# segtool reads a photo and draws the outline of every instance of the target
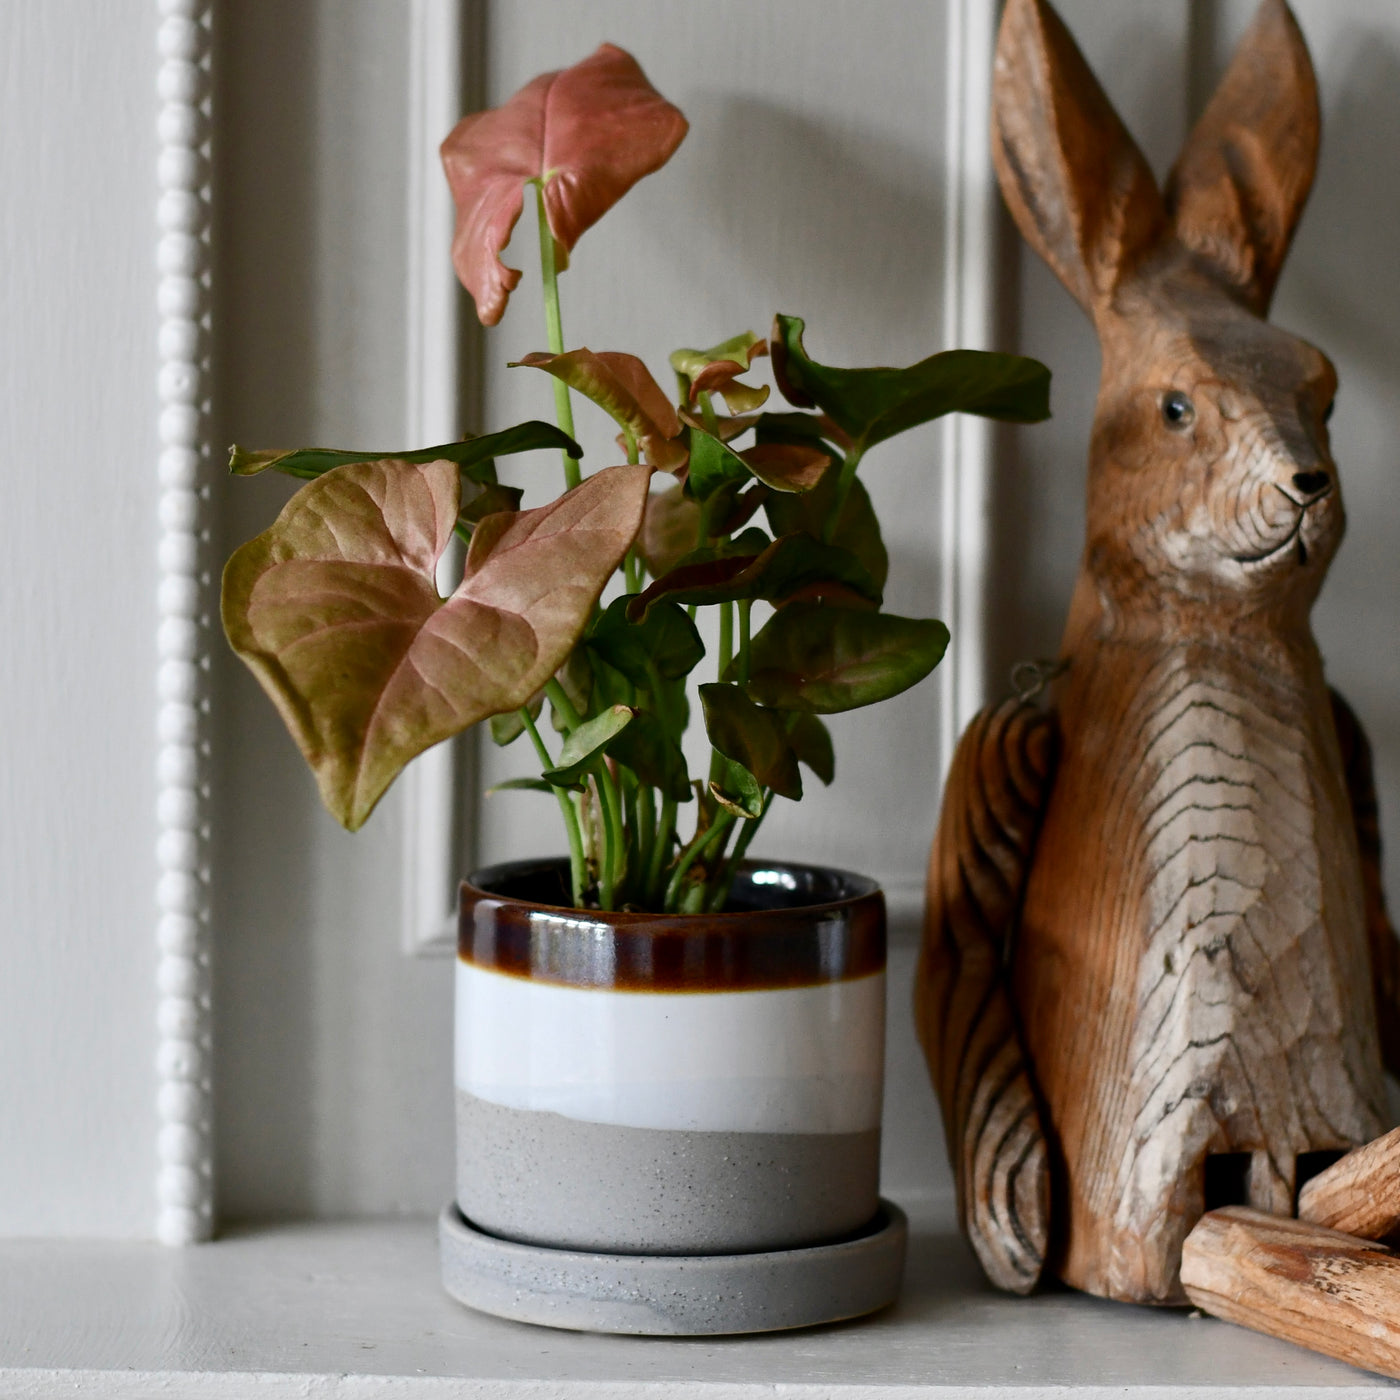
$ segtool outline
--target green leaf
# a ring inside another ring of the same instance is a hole
[[[689,401],[694,403],[701,393],[720,392],[732,414],[744,414],[756,410],[768,399],[768,386],[749,386],[738,381],[736,376],[750,367],[754,358],[768,354],[767,342],[751,332],[745,332],[707,350],[680,349],[672,353],[670,360],[673,370],[684,380]]]
[[[473,527],[488,515],[504,512],[514,512],[519,511],[523,497],[523,490],[492,483],[482,485],[469,481],[465,484],[471,488],[470,494],[464,489],[463,504],[458,516],[458,527]]]
[[[797,757],[790,743],[782,717],[750,700],[737,685],[707,684],[698,687],[711,745],[724,756],[741,765],[763,786],[793,800],[801,800],[802,786]]]
[[[742,485],[751,480],[754,474],[743,458],[717,438],[702,430],[694,428],[690,430],[690,459],[687,480],[692,495],[698,500],[705,501],[716,491],[730,485]]]
[[[564,663],[554,675],[579,716],[589,715],[594,688],[594,675],[590,660],[583,647],[576,646],[570,652]],[[568,733],[568,721],[551,700],[551,725],[557,733]]]
[[[680,803],[688,802],[693,796],[684,755],[676,739],[669,735],[656,714],[642,711],[607,745],[608,756],[632,771],[642,783],[657,789],[664,795]]]
[[[582,787],[584,773],[618,735],[633,721],[635,711],[624,705],[614,705],[592,719],[584,722],[567,737],[562,747],[557,765],[543,774],[545,781],[556,787]]]
[[[223,573],[222,617],[228,639],[273,700],[316,777],[325,806],[350,830],[360,827],[403,766],[419,753],[488,716],[517,709],[536,694],[574,648],[608,579],[621,562],[640,525],[650,474],[645,466],[608,467],[543,508],[487,516],[474,533],[460,584],[446,601],[435,589],[435,567],[452,534],[460,503],[460,474],[455,464],[439,460],[411,467],[395,461],[355,463],[336,468],[299,489],[269,530],[236,550]]]
[[[771,337],[775,376],[786,399],[800,407],[820,406],[850,436],[861,451],[911,428],[956,410],[1003,421],[1029,423],[1049,418],[1050,371],[1039,362],[1019,356],[969,350],[951,350],[936,354],[906,368],[837,369],[809,359],[803,345],[804,322],[797,317],[777,315]]]
[[[758,444],[783,444],[804,445],[826,452],[831,452],[822,418],[815,414],[804,412],[770,412],[759,415],[755,423],[755,439]]]
[[[764,802],[763,790],[756,777],[741,764],[727,758],[722,758],[722,778],[718,781],[710,781],[707,788],[710,794],[719,805],[737,817],[754,819],[762,815]]]
[[[555,787],[542,779],[523,777],[508,780],[498,783],[487,789],[484,795],[488,797],[504,791],[531,791],[551,794],[555,791]]]
[[[493,742],[501,747],[507,746],[525,732],[525,725],[518,709],[491,716],[489,722],[490,731]],[[544,693],[541,689],[525,704],[533,720],[538,720],[543,706]]]
[[[882,541],[879,523],[869,496],[857,476],[852,482],[832,536],[832,543],[846,549],[860,561],[878,588],[883,589],[888,576],[888,556]],[[787,494],[772,495],[765,503],[767,517],[775,536],[805,533],[816,539],[821,539],[825,520],[835,505],[840,467],[834,464],[811,491],[799,495]]]
[[[705,350],[684,348],[671,352],[670,363],[673,370],[693,382],[707,371],[727,371],[731,374],[741,372],[750,366],[753,359],[767,353],[767,343],[755,333],[748,330]]]
[[[339,466],[374,461],[394,461],[421,464],[442,460],[455,462],[469,478],[483,484],[495,483],[494,457],[535,450],[558,448],[579,459],[583,448],[554,425],[536,419],[500,432],[419,450],[400,452],[340,450],[312,448],[250,452],[235,445],[230,449],[230,473],[250,477],[270,468],[301,479],[312,480]]]
[[[809,712],[800,712],[792,716],[788,736],[799,761],[807,766],[823,784],[829,786],[834,779],[835,759],[831,736],[825,725],[817,715]]]
[[[778,611],[751,641],[748,695],[758,703],[784,710],[834,713],[886,700],[925,678],[943,656],[949,636],[943,623],[798,602]]]
[[[639,595],[627,594],[616,598],[594,622],[587,637],[587,646],[636,685],[650,689],[656,677],[673,680],[688,674],[705,654],[704,645],[694,624],[683,608],[673,602],[664,602],[649,609],[641,621],[629,621],[628,604]]]
[[[878,605],[882,592],[855,555],[840,546],[824,544],[805,533],[786,535],[770,544],[758,556],[722,556],[685,563],[628,600],[628,616],[641,617],[663,597],[679,604],[713,604],[744,599],[783,603],[799,592],[834,585],[859,599]]]

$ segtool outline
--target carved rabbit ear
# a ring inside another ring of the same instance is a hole
[[[1304,39],[1285,0],[1263,0],[1213,98],[1191,134],[1169,180],[1166,199],[1177,237],[1259,314],[1265,313],[1315,172],[1320,128],[1316,79]]]
[[[1008,0],[998,37],[993,90],[993,154],[1002,192],[1021,231],[1092,316],[1110,301],[1116,288],[1157,240],[1164,226],[1164,207],[1152,173],[1056,12],[1043,0]]]

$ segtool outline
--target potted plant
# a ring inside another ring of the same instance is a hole
[[[548,348],[519,362],[551,377],[557,418],[410,452],[232,451],[236,475],[275,469],[307,480],[272,526],[233,554],[223,577],[223,620],[229,639],[283,715],[335,817],[355,830],[415,754],[485,720],[495,741],[532,753],[537,772],[512,781],[557,805],[569,855],[480,871],[463,884],[458,990],[459,1197],[443,1218],[448,1287],[468,1302],[515,1317],[623,1331],[736,1331],[795,1325],[866,1312],[893,1297],[903,1254],[902,1217],[877,1197],[884,1001],[884,906],[874,883],[842,872],[747,859],[773,801],[801,799],[804,769],[829,784],[835,757],[821,717],[896,696],[935,668],[949,639],[942,623],[881,610],[888,560],[857,467],[883,440],[953,410],[1024,423],[1047,416],[1048,371],[1021,357],[952,350],[905,368],[835,369],[807,355],[801,319],[779,314],[767,341],[748,331],[714,347],[672,354],[675,400],[634,355],[564,346],[558,280],[581,234],[678,147],[687,125],[626,52],[607,44],[569,70],[539,76],[500,108],[464,118],[442,147],[458,213],[453,261],[485,324],[496,324],[520,275],[499,259],[530,193],[537,209]],[[498,457],[546,447],[561,451],[563,492],[531,508],[497,474]],[[571,410],[575,392],[613,418],[621,461],[585,474]],[[680,743],[690,722],[702,723],[711,748],[707,772],[691,774]],[[776,412],[746,373],[765,354],[789,408]],[[460,583],[443,599],[434,577],[455,536],[464,548]],[[718,612],[718,654],[708,655],[694,618],[701,607]]]

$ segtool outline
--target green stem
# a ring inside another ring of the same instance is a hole
[[[668,911],[675,909],[686,875],[696,860],[725,835],[735,819],[731,812],[724,810],[717,815],[713,825],[684,852],[668,884],[665,897],[665,907]]]
[[[730,601],[719,604],[719,638],[716,680],[723,681],[732,659],[733,647],[733,605]],[[724,760],[717,750],[713,750],[709,771],[709,779],[712,783],[721,781],[724,769]]]
[[[674,798],[664,797],[662,803],[660,818],[646,871],[644,894],[646,905],[651,908],[661,896],[660,888],[662,875],[671,846],[675,828],[677,804]]]
[[[726,865],[721,879],[715,887],[708,905],[710,912],[720,912],[727,902],[738,867],[772,804],[772,791],[765,794],[762,807],[758,816],[744,821],[732,853]]]
[[[636,845],[638,879],[632,884],[640,903],[645,901],[654,847],[657,839],[655,792],[652,787],[639,781],[636,786],[635,803],[637,840]]]
[[[698,400],[702,415],[702,421],[706,430],[711,436],[718,437],[719,433],[717,414],[714,408],[711,393],[702,391],[698,396]]]
[[[738,656],[738,683],[742,686],[747,686],[750,676],[750,636],[752,600],[744,599],[737,602],[739,629]]]
[[[545,683],[545,692],[555,710],[563,719],[570,733],[582,723],[582,718],[555,675]]]
[[[555,240],[548,223],[542,183],[535,183],[537,203],[541,270],[548,346],[552,354],[559,355],[564,353],[558,282],[557,253]],[[569,388],[561,379],[553,378],[557,425],[562,431],[574,439],[575,433]],[[581,483],[579,461],[564,451],[561,456],[567,489],[572,489]]]
[[[582,908],[584,901],[585,859],[577,812],[571,799],[564,790],[556,788],[555,793],[563,818],[570,851],[571,894],[574,906]],[[519,713],[532,742],[543,770],[554,768],[554,763],[527,707],[522,707]]]
[[[614,894],[623,870],[625,854],[625,841],[620,800],[615,780],[607,767],[606,760],[599,759],[593,771],[595,780],[601,796],[605,827],[605,848],[599,863],[599,906],[606,911],[614,908]]]
[[[854,445],[849,451],[844,461],[838,481],[834,502],[823,526],[822,537],[824,543],[831,543],[840,518],[843,512],[859,464],[864,450],[858,445]]]

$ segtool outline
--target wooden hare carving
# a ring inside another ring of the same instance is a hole
[[[1283,0],[1266,0],[1162,190],[1047,0],[1008,0],[999,35],[994,90],[994,152],[1002,191],[1021,230],[1094,320],[1104,356],[1090,456],[1087,538],[1049,709],[1013,702],[982,714],[959,742],[930,863],[926,928],[916,998],[920,1034],[943,1111],[965,1230],[993,1282],[1028,1292],[1046,1266],[1079,1289],[1134,1302],[1181,1303],[1181,1242],[1207,1206],[1235,1202],[1292,1215],[1299,1175],[1382,1131],[1385,1107],[1381,1042],[1400,1071],[1399,948],[1383,907],[1369,752],[1355,717],[1328,689],[1308,616],[1345,523],[1325,425],[1337,380],[1323,354],[1263,319],[1315,167],[1319,124],[1314,74],[1301,35]]]

